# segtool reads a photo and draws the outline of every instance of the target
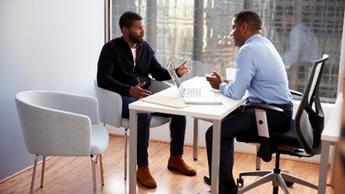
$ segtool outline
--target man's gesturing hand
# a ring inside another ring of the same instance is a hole
[[[190,71],[191,68],[188,66],[187,67],[187,63],[190,61],[187,59],[179,65],[177,69],[177,73],[179,77],[180,75],[180,77],[186,74]]]
[[[207,74],[206,76],[207,82],[208,80],[212,88],[216,89],[220,89],[219,88],[220,83],[222,83],[223,79],[217,72],[213,71],[211,74]]]
[[[146,82],[144,82],[139,84],[138,84],[134,86],[130,87],[129,92],[130,95],[134,97],[139,99],[142,98],[143,98],[150,95],[151,93],[150,91],[143,89],[143,85],[144,86]]]

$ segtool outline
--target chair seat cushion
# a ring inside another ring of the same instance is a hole
[[[170,118],[161,116],[152,116],[152,118],[150,124],[150,128],[156,127],[164,124],[170,121]],[[129,128],[129,120],[123,118],[122,121],[122,126],[125,128]]]
[[[91,154],[99,154],[106,150],[108,143],[109,137],[107,129],[102,125],[98,124],[93,124],[92,127],[91,146]]]
[[[280,148],[278,147],[293,147],[297,149],[302,148],[302,147],[298,139],[297,133],[296,132],[294,120],[291,124],[291,126],[288,131],[284,132],[280,132],[270,131],[270,142],[272,146],[278,149]],[[259,139],[257,133],[251,133],[253,134],[248,134],[241,136],[236,137],[236,140],[240,142],[255,143],[259,143]]]
[[[169,122],[170,120],[171,119],[167,117],[157,116],[152,116],[151,122],[150,124],[150,128],[156,127],[164,124]]]

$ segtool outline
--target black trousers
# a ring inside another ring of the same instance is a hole
[[[221,123],[221,131],[220,154],[220,165],[219,180],[225,182],[234,178],[232,173],[234,162],[234,138],[240,136],[244,136],[250,134],[257,134],[257,127],[256,123],[255,112],[253,108],[247,109],[245,107],[241,107],[229,114]],[[292,115],[292,104],[285,104],[278,106],[284,110],[284,112],[270,111],[267,112],[267,117],[269,130],[280,131],[287,131],[291,123]],[[206,140],[207,155],[209,171],[209,175],[211,176],[212,157],[212,141],[213,127],[211,126],[207,131],[205,136]]]
[[[148,166],[148,154],[147,150],[149,145],[150,128],[151,114],[149,113],[138,113],[138,123],[137,130],[138,128],[137,151],[137,165],[142,166]],[[178,156],[183,154],[184,139],[185,137],[186,120],[185,116],[172,115],[164,114],[152,113],[152,115],[157,115],[171,118],[170,127],[170,135],[171,139],[170,144],[170,154]],[[129,118],[129,110],[128,105],[133,102],[137,100],[135,97],[122,96],[123,103],[122,106],[122,118]]]

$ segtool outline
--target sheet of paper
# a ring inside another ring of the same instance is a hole
[[[143,101],[152,103],[166,106],[176,108],[185,108],[191,105],[186,105],[182,98],[178,97],[168,96],[155,95],[151,95],[151,96],[146,97],[142,99]]]

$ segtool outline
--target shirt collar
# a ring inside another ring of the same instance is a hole
[[[246,40],[244,44],[246,44],[255,39],[258,37],[261,37],[261,35],[262,34],[258,33],[256,34],[255,34],[250,37]]]

